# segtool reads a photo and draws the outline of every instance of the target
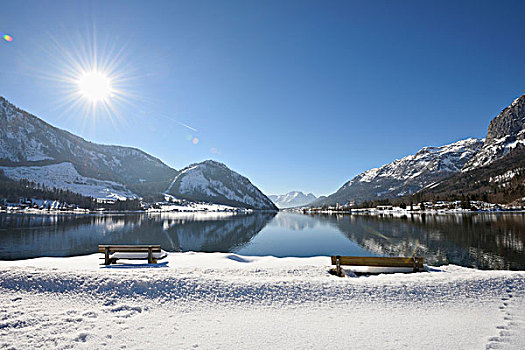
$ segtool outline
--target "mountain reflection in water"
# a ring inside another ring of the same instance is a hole
[[[288,213],[257,212],[252,214],[210,213],[116,214],[92,215],[46,215],[0,214],[0,259],[20,259],[44,256],[70,256],[95,253],[99,244],[160,244],[167,251],[232,252],[248,255],[301,256],[332,255],[394,256],[422,255],[429,265],[454,264],[485,269],[525,269],[525,213],[478,213],[458,215],[413,215],[400,217],[353,215],[307,215]]]
[[[411,256],[414,252],[419,256],[423,256],[429,265],[436,265],[453,264],[484,269],[525,269],[525,213],[474,213],[458,215],[414,215],[398,217],[384,216],[338,215],[321,215],[323,219],[333,222],[348,238],[366,249],[379,255],[392,256]]]
[[[253,214],[209,213],[195,213],[129,214],[85,215],[40,215],[0,214],[0,259],[20,259],[44,256],[74,256],[97,252],[97,244],[160,244],[166,251],[177,251],[228,252],[247,242],[254,236],[274,217],[275,213],[266,212]]]

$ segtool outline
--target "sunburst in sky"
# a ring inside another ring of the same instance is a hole
[[[131,104],[133,83],[137,76],[126,62],[125,51],[125,46],[120,43],[99,42],[94,33],[79,33],[68,42],[60,42],[51,35],[51,44],[46,49],[55,60],[52,65],[52,71],[38,73],[42,76],[55,81],[62,94],[57,106],[65,116],[73,114],[77,117],[84,118],[84,124],[95,124],[98,118],[108,118],[115,125],[126,120],[120,114],[122,104]]]

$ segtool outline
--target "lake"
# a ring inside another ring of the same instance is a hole
[[[416,214],[402,217],[351,215],[308,215],[281,212],[275,213],[236,214],[226,213],[132,213],[73,215],[0,214],[0,260],[12,260],[46,256],[72,256],[96,253],[98,244],[160,244],[167,251],[230,252],[246,255],[271,255],[279,257],[303,257],[323,255],[394,256],[409,256],[413,254],[424,257],[427,263],[433,265],[453,264],[484,269],[514,269],[525,270],[525,213],[478,213],[458,215],[424,215]]]

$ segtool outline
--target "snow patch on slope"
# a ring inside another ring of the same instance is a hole
[[[484,146],[476,155],[462,170],[462,172],[466,172],[471,170],[489,165],[495,161],[507,155],[514,149],[519,146],[525,146],[525,139],[516,139],[516,137],[511,135],[506,136],[498,139],[493,140],[492,143],[484,145]],[[520,135],[524,135],[521,132]]]
[[[416,178],[425,172],[433,172],[438,171],[451,172],[459,172],[465,162],[473,156],[481,146],[481,139],[470,138],[439,147],[424,147],[414,155],[410,155],[378,168],[368,170],[357,176],[348,183],[345,187],[351,186],[354,182],[371,182],[379,178],[390,178],[402,181]]]
[[[489,165],[500,158],[504,157],[518,147],[523,147],[525,144],[525,95],[522,95],[513,101],[511,105],[504,110],[490,122],[485,143],[482,149],[466,164],[462,170],[464,172]]]
[[[524,168],[516,168],[507,171],[503,174],[492,177],[489,178],[489,182],[492,183],[492,182],[497,183],[507,182],[511,180],[517,175],[523,172]]]
[[[102,199],[124,200],[128,198],[137,198],[138,196],[127,189],[124,185],[110,181],[106,181],[85,177],[79,174],[70,162],[56,164],[43,166],[0,167],[6,176],[15,180],[26,179],[30,181],[44,185],[49,188],[55,187],[72,191],[87,196]]]

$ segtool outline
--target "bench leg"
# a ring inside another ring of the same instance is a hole
[[[413,258],[413,272],[418,272],[420,271],[420,267],[419,260],[415,260],[417,259],[414,257]]]
[[[340,262],[339,256],[337,256],[336,259],[336,273],[338,277],[341,277],[342,276]]]
[[[152,249],[150,246],[148,249],[148,264],[152,264],[153,262]]]
[[[111,263],[109,256],[109,249],[107,246],[105,249],[105,265],[110,265]]]

